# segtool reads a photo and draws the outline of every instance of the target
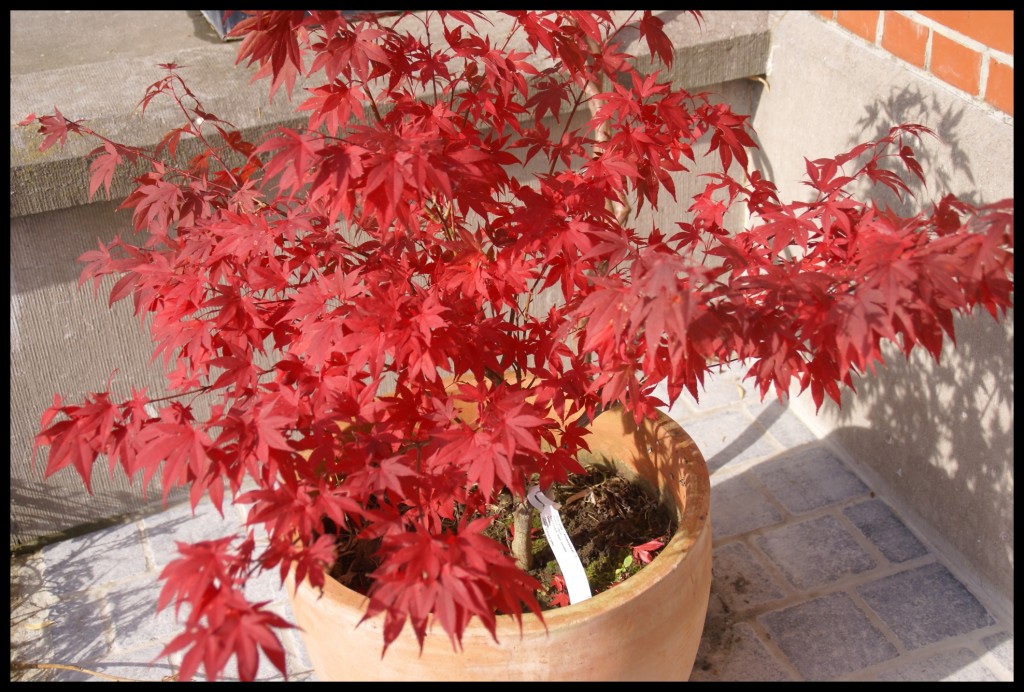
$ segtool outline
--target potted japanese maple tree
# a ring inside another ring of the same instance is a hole
[[[687,677],[696,652],[711,583],[707,469],[687,435],[657,411],[684,395],[696,397],[715,364],[742,361],[762,395],[808,389],[818,405],[879,362],[882,341],[937,354],[956,314],[982,306],[997,318],[1013,304],[1013,200],[977,207],[948,196],[916,216],[902,216],[874,200],[874,186],[908,194],[907,176],[924,177],[911,145],[930,130],[907,123],[835,157],[807,162],[809,201],[784,201],[749,159],[754,142],[745,116],[638,69],[634,50],[670,65],[674,49],[651,11],[435,12],[372,14],[273,11],[256,13],[238,25],[239,57],[290,94],[301,81],[306,128],[280,129],[253,143],[205,108],[172,63],[141,100],[172,99],[186,117],[151,151],[115,142],[59,113],[23,121],[40,127],[44,149],[74,134],[96,138],[90,192],[109,187],[116,167],[130,162],[147,166],[121,207],[132,210],[140,243],[119,239],[84,255],[83,280],[119,275],[110,300],[133,299],[138,315],[150,314],[155,351],[176,363],[167,376],[172,397],[116,400],[103,391],[73,405],[57,399],[43,415],[36,446],[49,447],[47,475],[72,465],[86,482],[99,456],[148,481],[159,473],[165,489],[189,485],[193,507],[206,494],[219,509],[229,499],[249,507],[247,535],[183,546],[167,568],[159,606],[184,605],[184,631],[164,652],[185,651],[180,675],[220,675],[233,655],[243,680],[254,677],[259,649],[282,671],[285,657],[273,629],[293,626],[242,593],[249,576],[270,569],[287,579],[300,625],[310,637],[318,621],[336,617],[327,642],[309,645],[322,676],[398,675],[456,677]],[[535,580],[504,544],[485,533],[501,496],[513,498],[520,540],[530,531],[527,499],[583,471],[586,459],[618,463],[620,473],[639,475],[672,512],[678,526],[658,556],[635,577],[591,599],[542,612]],[[722,165],[692,199],[676,199],[674,181],[705,154]],[[365,594],[343,587],[329,572],[344,555],[350,570],[359,551],[368,564]],[[674,226],[655,228],[644,207],[674,210]],[[181,138],[200,141],[200,154],[180,161]],[[747,214],[743,227],[729,227],[723,215],[737,206]],[[603,621],[617,628],[605,643],[590,631]],[[192,404],[200,395],[210,402],[209,415],[197,417]],[[693,646],[667,639],[685,628]],[[346,654],[351,664],[329,671],[330,661]]]

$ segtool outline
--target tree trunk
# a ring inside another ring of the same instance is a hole
[[[513,526],[514,530],[511,551],[517,566],[525,572],[533,567],[532,553],[532,543],[530,534],[532,526],[532,511],[527,501],[522,501],[516,508],[513,515]]]

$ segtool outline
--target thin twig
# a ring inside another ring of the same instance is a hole
[[[119,677],[69,664],[32,662],[15,662],[11,663],[12,668],[16,670],[37,669],[47,669],[68,670],[106,679],[115,682],[152,682],[152,680],[146,680],[131,678]],[[169,682],[178,681],[177,673],[162,677],[160,682]]]

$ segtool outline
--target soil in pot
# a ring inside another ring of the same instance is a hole
[[[670,511],[651,496],[643,485],[623,478],[610,470],[594,466],[588,474],[572,474],[567,482],[556,484],[546,494],[559,505],[559,515],[586,572],[592,593],[596,595],[624,581],[638,572],[655,557],[675,531],[676,523]],[[534,510],[532,536],[533,567],[527,571],[542,584],[536,596],[543,611],[569,604],[563,583],[559,581],[561,572],[541,528],[539,512]],[[368,574],[378,566],[373,556],[376,549],[375,542],[338,535],[338,558],[330,572],[331,576],[350,589],[365,594],[369,587]],[[512,543],[514,499],[505,491],[491,509],[494,520],[486,534],[508,547]],[[635,557],[633,548],[642,548]]]

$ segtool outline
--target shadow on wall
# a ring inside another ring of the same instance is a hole
[[[955,319],[958,341],[955,355],[948,343],[938,364],[922,351],[906,359],[895,349],[886,349],[891,357],[876,377],[855,379],[857,408],[866,421],[868,430],[849,427],[842,430],[844,446],[859,446],[857,438],[883,437],[885,445],[902,455],[910,455],[907,465],[917,461],[915,473],[932,473],[933,479],[915,477],[914,487],[925,488],[948,485],[988,498],[1012,493],[1014,367],[1012,313],[1005,327],[981,312]],[[838,423],[852,426],[853,406],[847,405],[833,413]],[[931,506],[931,511],[939,515],[953,509]],[[1009,507],[1008,525],[1012,530],[1012,501]],[[1008,554],[1012,566],[1012,542]]]
[[[760,136],[756,131],[751,131],[751,136],[758,148],[750,152],[751,162],[754,168],[760,171],[767,180],[776,181],[777,177],[775,170],[769,158],[765,153]],[[756,119],[757,111],[761,104],[762,97],[765,93],[765,82],[751,80],[749,113],[739,113],[743,115],[749,115],[751,123]]]
[[[118,234],[133,245],[140,245],[142,238],[132,232],[132,213],[126,210],[117,211],[118,202],[98,201],[83,207],[73,207],[12,220],[12,230],[10,240],[12,281],[18,293],[27,293],[66,283],[83,302],[95,305],[96,310],[106,310],[108,292],[102,288],[94,300],[91,281],[75,289],[84,264],[78,261],[81,254],[97,249],[98,241],[108,245]]]
[[[131,232],[131,213],[124,211],[114,215],[115,202],[99,202],[89,205],[11,219],[11,360],[10,457],[11,545],[26,545],[106,525],[103,516],[115,523],[128,512],[159,510],[163,491],[159,472],[150,485],[148,501],[143,501],[139,476],[129,483],[119,467],[111,480],[107,479],[107,459],[98,459],[92,477],[94,495],[89,495],[75,470],[68,468],[43,481],[49,449],[37,449],[34,468],[31,463],[34,440],[43,411],[52,404],[55,392],[67,403],[81,401],[88,392],[99,392],[109,385],[114,401],[128,398],[131,386],[146,388],[153,398],[167,394],[160,362],[149,362],[152,347],[147,328],[132,316],[131,298],[107,308],[108,296],[117,278],[105,277],[94,299],[91,282],[76,286],[82,267],[77,257],[97,247],[97,238],[108,244],[119,231],[133,245],[143,239]],[[209,399],[196,399],[197,413],[204,415]],[[187,490],[175,489],[171,498],[187,497]]]
[[[945,365],[935,365],[930,357],[918,353],[908,361],[895,352],[878,379],[858,381],[857,401],[871,404],[871,420],[932,449],[943,432],[964,427],[962,421],[976,420],[990,410],[1004,406],[1013,407],[1013,370],[1012,318],[1008,331],[980,308],[976,313],[956,320],[958,338],[957,367],[949,367],[949,347],[943,355]],[[908,182],[914,197],[894,208],[903,213],[913,213],[905,207],[930,205],[952,190],[962,199],[972,204],[982,204],[996,200],[980,198],[985,191],[977,189],[968,154],[962,146],[960,134],[966,107],[951,105],[944,110],[935,95],[925,96],[916,88],[892,90],[888,97],[866,105],[864,114],[857,122],[860,131],[850,137],[850,146],[886,135],[892,124],[905,122],[925,124],[936,132],[940,141],[925,137],[914,152],[929,179],[927,188],[914,176]],[[989,455],[1012,452],[1012,424],[1004,430],[993,430],[995,438],[952,440],[953,452],[977,450]],[[847,421],[851,412],[845,406],[838,419]],[[929,416],[913,415],[914,411],[929,411]],[[980,434],[976,426],[969,429]]]
[[[885,348],[887,362],[874,377],[855,379],[857,394],[844,390],[842,409],[828,403],[822,410],[823,426],[834,431],[829,440],[881,477],[898,503],[913,512],[976,568],[976,572],[1012,593],[1013,557],[1013,346],[1012,312],[1001,325],[981,310],[955,320],[958,348],[946,347],[939,365],[923,350],[906,360],[897,348]],[[901,202],[881,185],[871,195],[904,216],[931,209],[931,204],[951,192],[972,204],[990,203],[1013,192],[1003,176],[1012,176],[1012,127],[941,91],[931,92],[927,84],[902,84],[897,87],[883,81],[870,98],[855,102],[848,113],[825,110],[838,124],[809,121],[807,139],[822,148],[822,141],[837,143],[804,155],[830,157],[866,141],[878,141],[894,125],[906,122],[923,124],[936,132],[938,139],[927,136],[912,146],[928,180],[926,186],[912,176],[908,183],[915,196]],[[799,122],[762,113],[780,131],[762,133],[778,150],[771,155],[787,184],[803,174],[802,167],[782,157],[801,156]],[[762,95],[766,110],[776,107],[789,114],[789,105]],[[893,75],[893,81],[910,81],[906,76]],[[851,87],[853,97],[861,93],[859,87]],[[755,154],[754,162],[763,167],[763,160]],[[800,411],[814,412],[810,403]]]
[[[936,132],[938,140],[925,135],[919,143],[909,142],[927,177],[928,188],[912,174],[907,181],[914,196],[900,202],[885,186],[879,186],[879,191],[884,193],[883,200],[901,214],[912,214],[955,189],[959,198],[973,205],[994,201],[980,199],[967,152],[961,145],[961,130],[966,112],[966,105],[950,103],[944,108],[935,94],[926,95],[915,87],[892,87],[888,96],[865,104],[864,113],[856,123],[858,129],[850,135],[849,144],[851,148],[859,143],[878,139],[886,135],[892,126],[903,123],[922,124]]]
[[[977,507],[958,523],[977,527],[995,547],[988,554],[1012,575],[1013,346],[1012,312],[1001,325],[980,307],[973,314],[955,318],[957,346],[947,343],[938,364],[923,350],[906,359],[895,347],[885,351],[889,360],[875,378],[857,378],[856,406],[847,405],[833,413],[837,422],[849,426],[840,431],[846,447],[877,451],[879,443],[908,459],[914,478],[908,492],[919,493],[913,504],[932,522],[949,525],[952,507],[939,507],[927,489],[946,488],[965,491],[984,499],[985,507]],[[951,191],[972,205],[992,202],[972,172],[971,157],[962,144],[967,137],[964,105],[941,106],[939,99],[913,88],[892,90],[888,96],[867,105],[850,144],[885,136],[892,123],[915,122],[934,129],[940,141],[927,137],[914,150],[929,179],[927,188],[914,178],[910,186],[916,197],[892,205],[903,214],[926,208]],[[1006,526],[997,540],[991,533],[992,525]],[[867,429],[855,428],[866,421]]]
[[[146,500],[142,500],[141,482],[137,476],[129,487],[106,489],[94,495],[67,492],[54,480],[32,483],[12,478],[10,493],[11,507],[18,510],[11,513],[11,549],[26,552],[51,543],[135,520],[138,516],[159,512],[188,500],[188,488],[173,488],[168,494],[166,508],[163,503],[162,490],[157,481],[152,481],[147,491]],[[62,519],[69,528],[59,527],[52,533],[46,534],[40,527],[53,525],[54,511],[59,511]],[[94,468],[93,481],[95,485],[99,475],[107,473],[105,459],[101,459]],[[37,459],[37,464],[44,464],[46,459]],[[122,474],[121,469],[117,469],[114,474]],[[74,480],[81,485],[76,473]]]

